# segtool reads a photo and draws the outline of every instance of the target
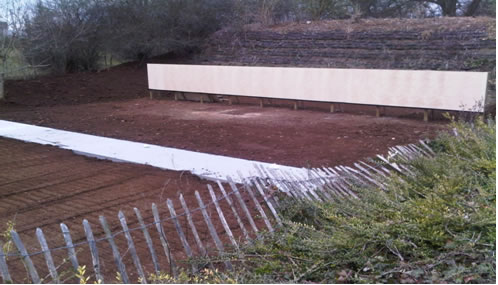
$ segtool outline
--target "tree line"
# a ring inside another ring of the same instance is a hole
[[[108,63],[113,56],[125,60],[140,60],[170,51],[196,48],[209,35],[220,28],[229,27],[236,29],[250,23],[260,23],[264,25],[315,20],[375,17],[418,18],[424,17],[494,15],[496,0],[39,0],[29,5],[17,0],[5,0],[2,8],[4,20],[9,24],[9,33],[2,38],[0,60],[5,60],[9,51],[16,50],[21,52],[30,65],[49,65],[51,70],[59,73],[98,69],[103,60]]]

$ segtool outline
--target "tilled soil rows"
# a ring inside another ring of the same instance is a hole
[[[89,221],[97,239],[105,236],[98,217],[104,214],[113,232],[122,230],[117,216],[120,209],[125,214],[130,229],[140,226],[133,210],[134,206],[140,210],[146,224],[154,222],[150,204],[156,203],[162,219],[170,217],[166,204],[167,199],[172,199],[177,214],[183,213],[178,197],[182,193],[189,208],[193,210],[199,207],[193,192],[199,191],[206,205],[211,201],[205,184],[212,184],[218,197],[222,196],[215,184],[200,179],[187,173],[160,170],[151,167],[97,160],[76,155],[69,151],[55,148],[5,139],[0,139],[0,229],[4,232],[9,221],[14,222],[16,230],[30,253],[40,252],[41,248],[36,238],[35,231],[38,227],[43,230],[50,248],[65,246],[59,223],[63,222],[69,227],[74,244],[86,241],[82,224],[83,218]],[[105,240],[97,243],[103,275],[106,281],[111,283],[115,281],[117,271],[109,244]],[[163,226],[173,254],[180,266],[185,267],[186,255],[172,221],[164,221]],[[146,272],[153,273],[154,269],[147,245],[141,230],[134,230],[132,234],[138,254]],[[214,243],[200,211],[191,214],[202,242],[211,254],[216,254]],[[131,282],[138,282],[138,277],[130,256],[125,236],[121,234],[116,236],[116,242],[125,263]],[[15,282],[29,282],[23,263],[16,257],[8,257],[7,261],[10,273]],[[163,271],[168,272],[169,267],[155,227],[151,225],[148,229]],[[71,265],[67,258],[67,249],[60,249],[52,252],[59,273],[70,273]],[[87,265],[87,276],[93,276],[92,264],[88,244],[75,247],[80,265]],[[221,199],[220,206],[224,212],[227,221],[236,237],[241,237],[241,233],[226,201]],[[214,207],[210,205],[208,210],[218,234],[225,244],[229,242]],[[41,278],[50,280],[42,253],[32,257]],[[195,255],[199,256],[192,233],[189,229],[185,216],[180,216],[179,220]],[[253,206],[249,208],[260,230],[264,226],[263,222],[257,215]],[[244,196],[247,205],[251,205],[251,201]],[[246,225],[249,221],[241,215]],[[230,186],[225,186],[226,191],[230,191]],[[70,279],[73,283],[78,280]]]

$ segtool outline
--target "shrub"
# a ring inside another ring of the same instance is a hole
[[[496,134],[494,122],[484,123],[481,119],[471,123],[453,123],[451,132],[441,134],[432,144],[437,155],[433,159],[421,158],[410,163],[416,174],[412,177],[393,177],[386,181],[389,186],[387,191],[374,188],[357,188],[360,199],[346,199],[325,203],[299,202],[287,203],[281,211],[285,219],[284,226],[275,235],[267,235],[245,250],[246,258],[230,278],[239,282],[318,282],[333,283],[337,282],[402,283],[494,283],[496,276],[495,268],[496,232]]]

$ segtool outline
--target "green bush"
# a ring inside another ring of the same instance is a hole
[[[387,191],[374,188],[357,188],[360,199],[345,199],[328,203],[285,203],[281,211],[284,217],[284,225],[277,233],[265,236],[243,251],[246,257],[230,277],[239,282],[294,282],[415,283],[495,283],[496,217],[496,139],[495,123],[477,120],[472,123],[452,123],[450,132],[442,134],[430,144],[436,152],[435,159],[421,158],[410,163],[417,175],[410,177],[393,177],[389,179]]]

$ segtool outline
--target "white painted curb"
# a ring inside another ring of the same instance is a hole
[[[183,150],[155,145],[97,136],[25,124],[0,120],[0,136],[39,144],[56,146],[63,149],[71,150],[77,154],[119,162],[124,162],[148,165],[164,169],[178,171],[189,171],[193,174],[207,179],[225,181],[227,176],[231,177],[234,182],[241,182],[238,172],[245,178],[260,176],[255,167],[257,165],[266,169],[273,169],[297,174],[302,177],[307,177],[307,169],[293,167],[210,154]]]

